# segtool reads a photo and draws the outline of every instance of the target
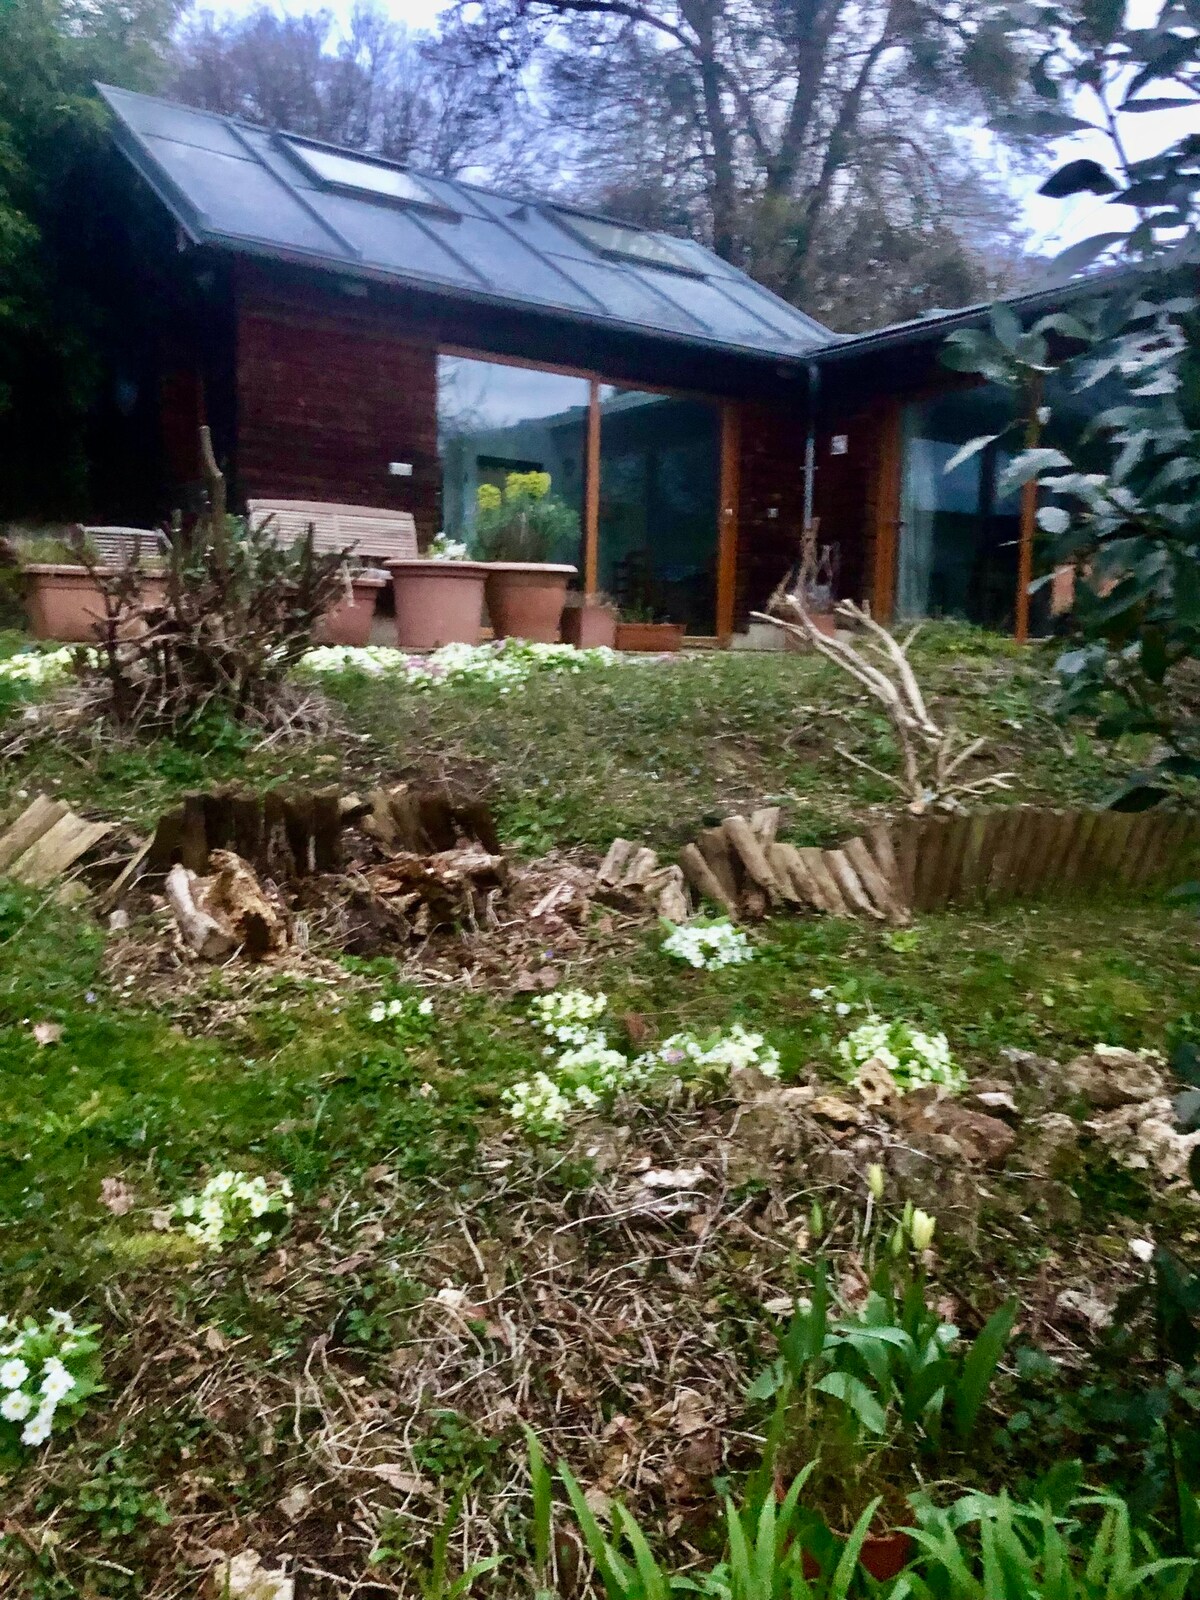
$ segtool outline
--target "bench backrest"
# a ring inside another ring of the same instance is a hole
[[[102,565],[121,566],[137,550],[139,563],[162,556],[168,543],[161,530],[116,526],[99,526],[83,525],[82,532],[97,554]]]
[[[308,501],[257,499],[248,501],[248,514],[255,525],[270,517],[270,529],[279,544],[292,544],[305,536],[311,524],[314,534],[314,548],[319,552],[339,552],[348,548],[353,556],[387,560],[414,559],[418,554],[415,520],[411,513],[381,508]]]

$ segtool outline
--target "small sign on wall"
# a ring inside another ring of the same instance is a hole
[[[848,434],[836,434],[831,436],[830,451],[831,456],[844,456],[848,454]]]

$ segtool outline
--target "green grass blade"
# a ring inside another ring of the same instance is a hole
[[[535,1578],[540,1589],[548,1588],[550,1581],[550,1555],[552,1531],[552,1482],[539,1441],[532,1429],[526,1426],[524,1430],[527,1443],[531,1492],[533,1507],[533,1534]]]

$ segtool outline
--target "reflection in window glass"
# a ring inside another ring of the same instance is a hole
[[[707,402],[605,386],[601,387],[601,447],[599,547],[600,588],[613,596],[627,615],[685,623],[690,634],[710,635],[716,632],[715,616],[720,445],[720,408]]]
[[[443,355],[439,359],[438,421],[439,449],[442,463],[443,527],[453,538],[471,540],[479,486],[489,483],[501,489],[509,472],[547,472],[551,479],[551,490],[576,512],[582,522],[589,381],[550,372]],[[555,550],[552,559],[583,565],[578,539],[571,549]]]
[[[947,474],[945,468],[958,449],[972,438],[998,432],[1008,420],[1007,399],[985,388],[953,392],[906,406],[903,419],[903,458],[896,610],[901,617],[958,617],[989,628],[1013,628],[1018,564],[1020,493],[999,494],[999,481],[1011,457],[995,444],[974,455]]]

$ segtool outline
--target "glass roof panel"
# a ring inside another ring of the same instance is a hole
[[[555,211],[555,215],[572,231],[606,255],[618,256],[644,264],[697,275],[697,268],[682,250],[677,250],[669,240],[659,235],[603,219]]]
[[[398,167],[320,147],[305,145],[289,139],[288,147],[314,176],[328,184],[389,200],[426,206],[437,204],[428,191],[408,173]]]

